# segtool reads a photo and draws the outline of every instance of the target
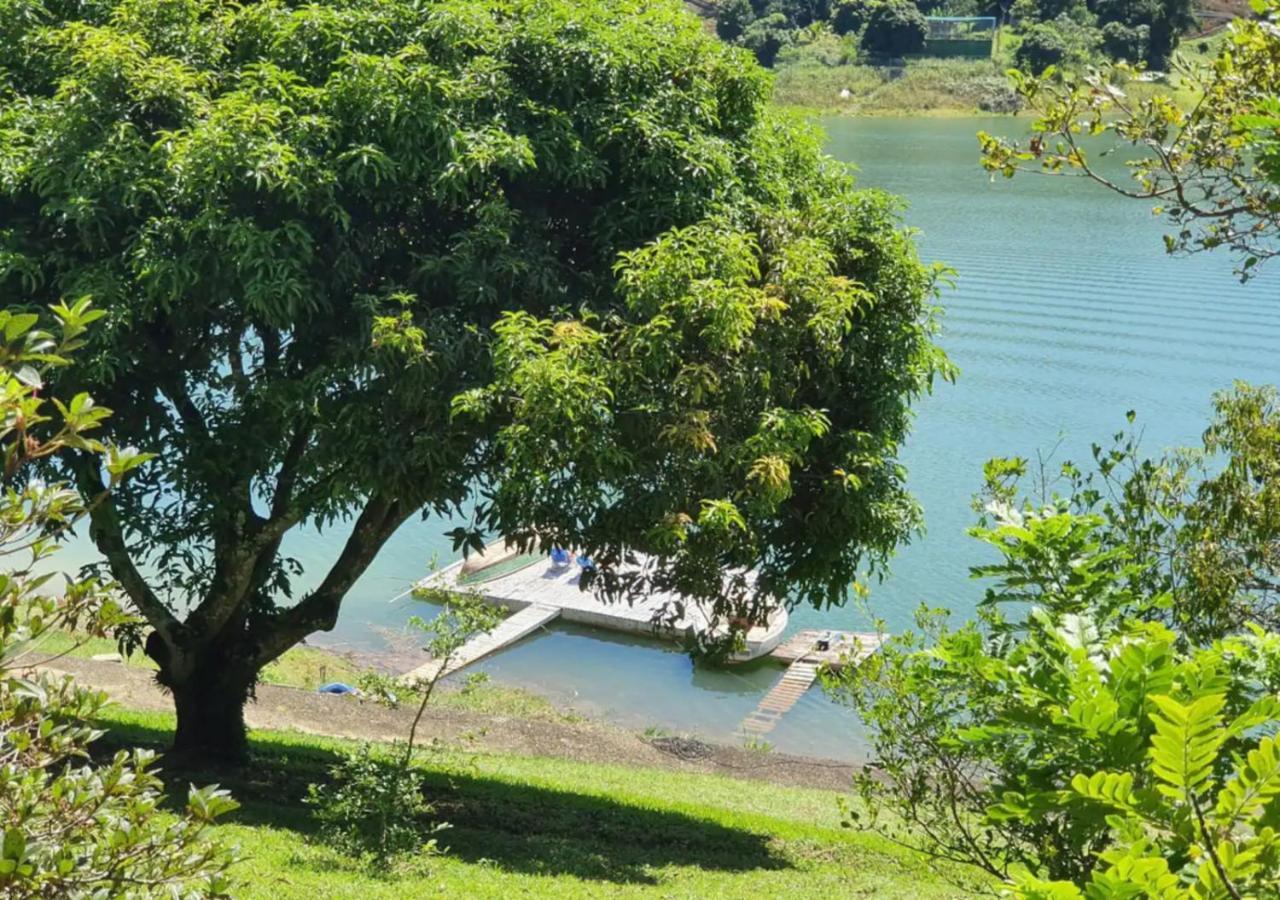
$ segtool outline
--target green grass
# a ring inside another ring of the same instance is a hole
[[[810,63],[781,67],[776,72],[774,98],[780,105],[807,108],[818,112],[885,115],[969,114],[1000,109],[1012,97],[1002,67],[992,60],[924,59],[909,62],[904,68],[896,69],[851,64],[831,66]],[[840,93],[847,90],[850,96],[844,99]]]
[[[515,897],[659,896],[664,897],[959,897],[967,894],[944,880],[938,866],[907,853],[874,836],[841,829],[834,794],[720,777],[508,755],[431,753],[422,767],[439,816],[453,826],[440,836],[446,855],[415,860],[393,873],[376,873],[316,843],[309,811],[301,802],[309,782],[323,780],[329,767],[352,743],[290,733],[254,732],[251,765],[238,769],[191,771],[169,763],[165,775],[176,790],[190,783],[221,782],[243,805],[214,833],[240,846],[247,857],[237,868],[238,896],[250,898]],[[164,746],[172,730],[172,716],[115,710],[106,718],[106,745]]]

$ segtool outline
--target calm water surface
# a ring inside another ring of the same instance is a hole
[[[1125,410],[1137,409],[1149,450],[1196,441],[1206,422],[1212,393],[1241,378],[1257,382],[1280,381],[1280,269],[1243,287],[1233,279],[1227,257],[1166,258],[1161,247],[1162,225],[1143,207],[1086,184],[1038,176],[992,184],[977,165],[976,130],[1008,133],[1024,126],[1000,119],[868,119],[825,121],[831,153],[860,166],[859,182],[904,195],[925,259],[942,261],[957,269],[956,285],[942,299],[947,311],[941,343],[963,372],[956,386],[943,385],[918,407],[918,424],[905,455],[914,491],[925,507],[928,533],[900,552],[890,579],[873,589],[869,609],[895,629],[907,626],[920,603],[950,608],[959,618],[970,614],[982,588],[967,577],[983,548],[964,534],[983,461],[992,456],[1056,451],[1057,458],[1085,458],[1091,443],[1123,427]],[[676,649],[558,625],[478,665],[495,680],[522,684],[557,700],[637,729],[652,725],[727,741],[780,671],[768,665],[722,671],[698,670]],[[390,601],[426,571],[430,559],[451,560],[444,522],[429,520],[404,526],[349,595],[336,631],[312,640],[349,649],[383,649],[410,615],[430,613],[414,600]],[[768,738],[782,751],[855,759],[863,746],[853,717],[813,689]],[[342,532],[299,534],[288,547],[314,574],[338,553]],[[792,627],[865,628],[869,613],[852,609],[820,613],[805,608],[792,613]]]

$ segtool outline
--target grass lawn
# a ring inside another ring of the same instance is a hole
[[[252,764],[242,769],[191,771],[169,767],[165,774],[176,791],[191,783],[219,782],[243,804],[215,834],[240,846],[247,859],[237,867],[240,896],[254,898],[550,897],[627,896],[688,897],[958,897],[970,895],[945,880],[938,865],[902,851],[874,836],[841,829],[834,794],[715,776],[507,755],[433,752],[422,763],[439,818],[452,826],[438,837],[447,854],[413,860],[392,873],[376,873],[315,843],[310,811],[301,803],[308,783],[321,780],[350,742],[291,733],[254,732]],[[113,709],[104,723],[108,746],[165,746],[172,732],[172,716]]]

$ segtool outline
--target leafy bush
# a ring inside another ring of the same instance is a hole
[[[67,579],[58,586],[47,569],[59,536],[86,513],[80,495],[63,484],[46,484],[32,477],[30,466],[70,449],[100,457],[113,487],[148,456],[100,444],[89,436],[110,413],[82,394],[52,410],[39,395],[43,368],[62,364],[82,343],[84,330],[99,314],[83,302],[56,306],[57,334],[37,329],[38,315],[11,308],[0,313],[0,444],[6,488],[0,497],[0,690],[0,893],[6,897],[226,896],[230,888],[225,872],[235,857],[205,833],[207,823],[236,805],[217,787],[190,790],[185,810],[176,817],[160,809],[162,784],[153,771],[154,755],[144,750],[121,751],[103,766],[89,762],[89,746],[100,734],[89,724],[107,700],[104,694],[79,688],[72,680],[36,670],[50,658],[40,654],[42,638],[65,629],[100,638],[128,622],[110,587],[92,579]]]
[[[1051,66],[1078,65],[1088,62],[1097,51],[1101,38],[1096,28],[1078,23],[1067,16],[1063,15],[1056,19],[1032,25],[1023,36],[1015,55],[1015,61],[1020,68],[1039,74]]]
[[[1122,433],[1112,449],[1095,448],[1096,472],[1062,466],[1066,495],[1020,499],[1016,489],[1027,468],[1022,460],[998,460],[988,464],[986,504],[973,534],[998,551],[999,560],[972,570],[992,582],[975,622],[952,630],[939,612],[922,611],[919,630],[895,637],[870,661],[828,683],[871,727],[875,764],[856,780],[869,817],[857,822],[938,857],[971,864],[1029,897],[1244,896],[1273,891],[1278,883],[1274,825],[1280,814],[1280,768],[1274,768],[1274,735],[1280,722],[1280,635],[1259,626],[1240,627],[1251,613],[1270,618],[1280,565],[1280,427],[1274,391],[1240,388],[1217,399],[1218,414],[1201,450],[1142,460]]]
[[[1140,61],[1146,57],[1150,39],[1150,28],[1144,25],[1132,27],[1114,21],[1106,23],[1101,30],[1102,45],[1107,55],[1116,60]]]
[[[365,745],[329,769],[330,781],[322,785],[310,784],[307,802],[314,807],[323,840],[335,849],[380,868],[409,852],[435,853],[437,849],[437,839],[428,836],[448,827],[444,823],[428,823],[432,808],[424,796],[421,773],[406,764],[400,756]]]
[[[923,48],[928,31],[925,18],[916,5],[908,0],[881,0],[870,5],[861,44],[868,52],[897,56],[918,52]]]
[[[379,676],[362,679],[362,687],[387,706],[398,706],[401,692],[417,693],[418,705],[404,747],[377,752],[366,745],[333,767],[329,784],[309,786],[308,802],[316,808],[322,839],[337,850],[381,867],[404,853],[415,851],[435,853],[437,840],[428,836],[448,827],[445,823],[428,824],[425,820],[433,810],[424,795],[421,775],[413,766],[416,734],[435,688],[465,644],[473,638],[492,629],[502,620],[501,612],[475,595],[451,595],[439,590],[421,588],[414,593],[421,599],[438,599],[446,604],[436,617],[428,621],[414,616],[409,623],[429,636],[425,648],[434,662],[427,675],[408,685]]]

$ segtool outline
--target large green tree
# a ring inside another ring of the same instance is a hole
[[[415,513],[466,514],[454,537],[462,547],[496,532],[527,544],[580,546],[597,559],[605,595],[667,586],[734,618],[758,615],[765,597],[840,604],[859,570],[876,570],[919,520],[896,455],[909,424],[909,404],[948,363],[932,343],[934,273],[920,264],[891,197],[855,190],[846,169],[822,155],[814,132],[767,110],[767,76],[741,51],[721,46],[675,3],[366,0],[301,5],[203,0],[0,1],[0,292],[8,303],[86,294],[107,314],[84,355],[57,380],[59,393],[87,385],[114,410],[108,437],[158,452],[133,482],[94,508],[90,535],[153,630],[146,645],[177,705],[179,749],[230,756],[244,751],[243,705],[261,667],[309,634],[334,627],[344,596],[394,531]],[[350,529],[344,547],[304,593],[291,589],[299,567],[280,550],[291,528],[342,523]],[[74,469],[85,492],[101,493],[99,464],[87,456]],[[622,565],[633,550],[656,557],[639,571]],[[758,571],[759,577],[722,583],[723,571]]]

